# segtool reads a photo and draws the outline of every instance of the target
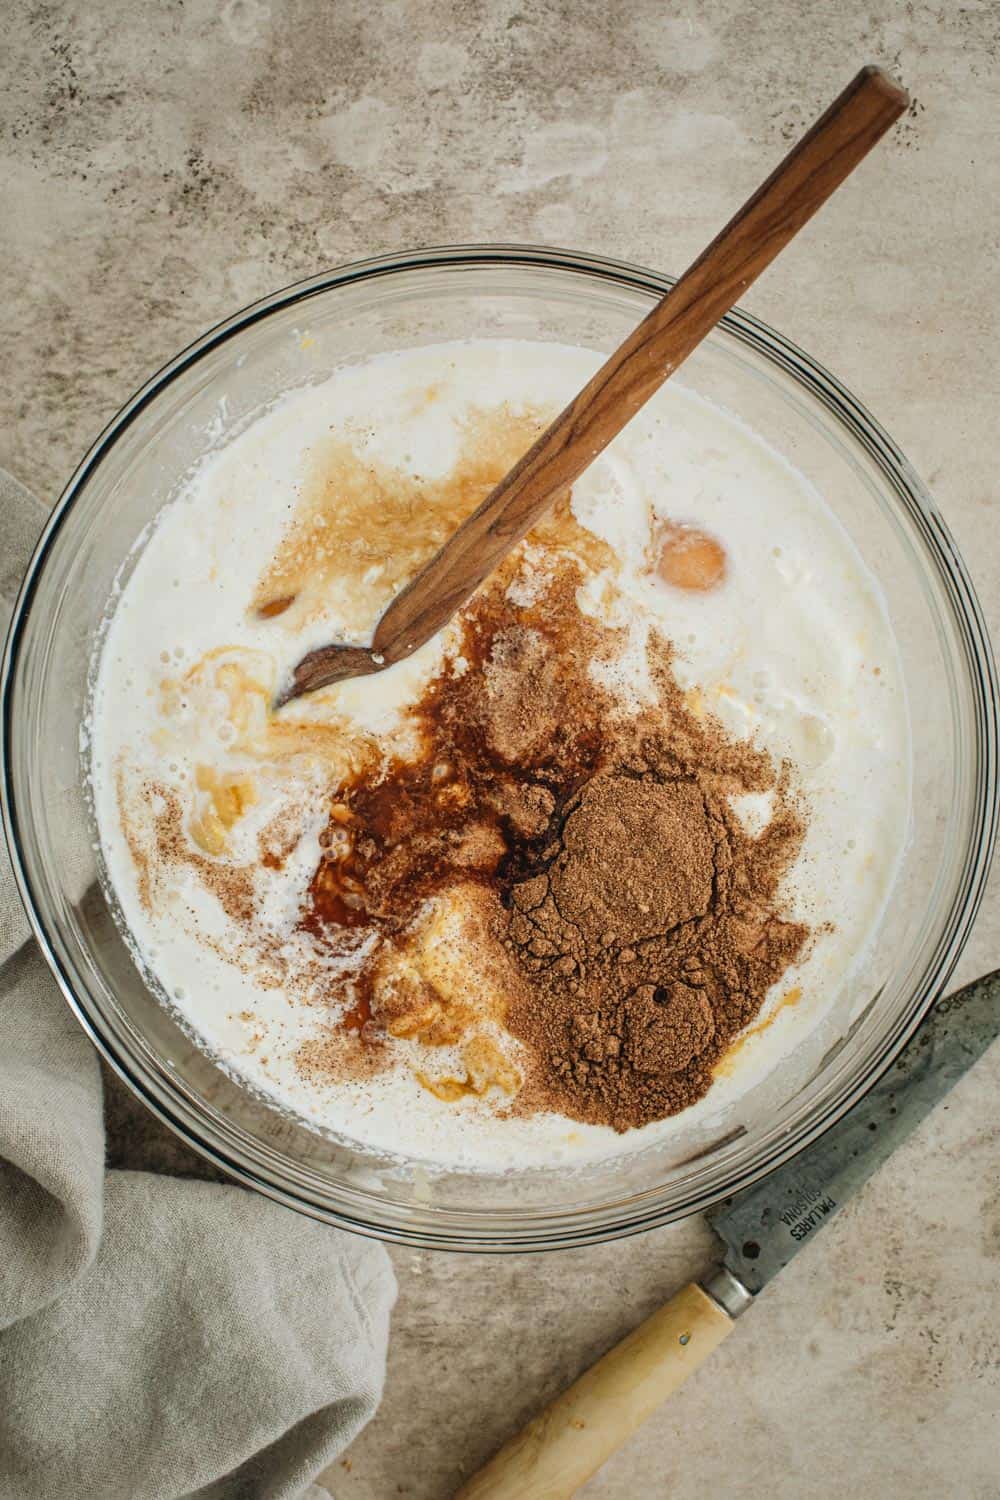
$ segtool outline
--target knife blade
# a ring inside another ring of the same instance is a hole
[[[726,1246],[722,1271],[701,1284],[734,1317],[747,1308],[751,1300],[874,1174],[1000,1034],[1000,974],[999,970],[939,1001],[900,1054],[874,1087],[822,1136],[759,1182],[738,1193],[707,1213],[707,1220]],[[729,1276],[750,1296],[729,1285]]]

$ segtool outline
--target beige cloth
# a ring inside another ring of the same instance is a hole
[[[322,1492],[310,1484],[372,1416],[381,1396],[394,1278],[384,1249],[309,1220],[241,1188],[130,1171],[105,1171],[101,1079],[97,1058],[31,941],[4,847],[0,852],[0,1500],[167,1500],[188,1495],[213,1500],[283,1500]],[[6,614],[45,513],[38,502],[0,471],[0,597]]]

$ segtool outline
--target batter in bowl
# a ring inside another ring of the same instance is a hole
[[[724,1103],[750,1066],[766,1066],[836,1002],[877,930],[905,841],[909,808],[908,724],[895,645],[876,582],[815,490],[741,423],[673,382],[663,389],[439,637],[390,671],[334,686],[273,712],[274,693],[306,651],[332,640],[363,643],[388,602],[601,362],[591,351],[542,343],[485,340],[425,347],[351,366],[287,397],[206,458],[141,542],[102,639],[90,727],[90,770],[105,870],[138,963],[203,1045],[249,1085],[327,1132],[408,1158],[490,1169],[596,1160],[661,1137],[680,1113]]]

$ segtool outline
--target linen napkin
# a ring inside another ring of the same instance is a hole
[[[373,1415],[381,1395],[395,1279],[383,1248],[328,1228],[241,1188],[138,1171],[106,1170],[101,1074],[93,1048],[67,1007],[31,939],[4,847],[0,851],[0,1500],[91,1500],[282,1500],[326,1494],[311,1483]],[[42,504],[0,470],[0,624],[4,629],[23,569],[46,515]]]

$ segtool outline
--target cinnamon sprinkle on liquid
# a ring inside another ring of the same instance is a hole
[[[234,718],[273,770],[307,751],[326,768],[332,794],[319,840],[321,856],[298,911],[296,941],[308,956],[303,983],[290,1002],[316,1008],[321,1030],[295,1053],[301,1076],[322,1086],[407,1067],[429,1092],[453,1108],[471,1099],[512,1115],[546,1111],[624,1131],[680,1111],[705,1093],[737,1038],[754,1022],[770,989],[803,953],[811,933],[786,913],[780,883],[799,849],[804,826],[788,772],[750,744],[729,738],[697,693],[677,686],[670,643],[652,631],[645,651],[655,702],[631,710],[605,685],[629,644],[628,635],[580,609],[579,586],[597,573],[613,590],[617,564],[611,547],[576,522],[567,495],[459,614],[459,644],[413,706],[395,759],[336,716],[335,695],[315,723],[272,712],[269,682],[222,651],[169,690],[229,693]],[[323,454],[252,608],[276,630],[298,630],[327,588],[345,587],[357,604],[361,629],[529,445],[542,414],[505,411],[473,419],[452,475],[434,486],[336,445]],[[257,795],[248,777],[213,778],[207,768],[197,781],[194,813],[170,788],[145,788],[157,803],[151,831],[159,868],[186,864],[214,894],[259,961],[258,983],[284,988],[292,983],[284,942],[260,922],[256,882],[261,870],[280,872],[299,842],[309,809],[294,808],[258,833],[255,857],[235,864],[228,833]],[[655,537],[649,565],[672,587],[706,590],[723,582],[728,560],[719,541],[693,528],[669,524]],[[770,792],[774,813],[760,836],[747,834],[730,807],[731,797]],[[149,874],[135,856],[143,902],[156,900]]]
[[[380,940],[341,1024],[380,1048],[387,1037],[415,1039],[428,1047],[483,1043],[484,1011],[470,1000],[489,973],[505,1002],[489,1019],[500,1020],[509,1039],[487,1077],[511,1095],[514,1112],[551,1111],[625,1131],[686,1107],[709,1088],[716,1062],[759,1011],[768,990],[802,951],[809,932],[782,914],[778,883],[798,850],[803,825],[786,781],[765,754],[727,737],[714,719],[691,714],[672,674],[670,645],[655,639],[649,653],[659,704],[632,717],[591,677],[591,663],[614,658],[623,645],[618,633],[581,613],[575,597],[585,566],[564,554],[534,601],[517,607],[506,592],[513,568],[481,591],[463,613],[461,650],[411,710],[422,746],[417,757],[356,778],[339,790],[301,923],[320,945],[367,930]],[[478,889],[481,935],[466,953],[463,995],[441,993],[429,968],[422,924],[429,906]],[[776,808],[767,830],[754,840],[729,809],[729,796],[771,790]],[[419,1075],[431,1092],[449,1101],[489,1091],[482,1080]]]

